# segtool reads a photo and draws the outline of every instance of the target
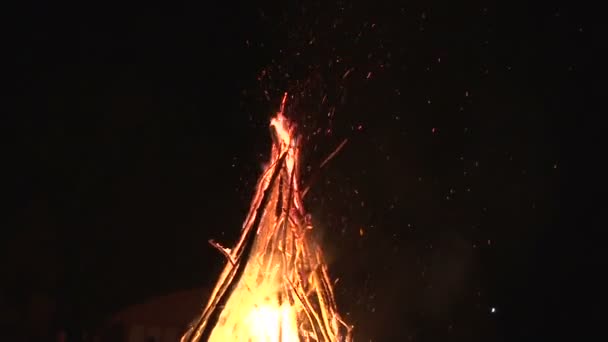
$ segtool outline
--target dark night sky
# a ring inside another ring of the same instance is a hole
[[[598,257],[586,232],[598,221],[599,205],[589,201],[598,189],[594,165],[600,159],[596,117],[593,59],[602,39],[591,8],[578,4],[475,1],[465,2],[413,1],[396,4],[323,1],[301,2],[225,2],[213,6],[202,2],[174,5],[55,5],[32,2],[6,12],[4,54],[9,56],[10,101],[4,103],[8,147],[3,168],[10,173],[3,191],[8,198],[2,242],[2,298],[4,333],[27,329],[26,304],[32,295],[46,295],[59,303],[54,327],[88,328],[122,307],[171,291],[212,285],[223,260],[206,242],[212,238],[230,246],[237,236],[256,180],[269,153],[268,120],[286,89],[293,95],[289,111],[306,138],[305,165],[316,166],[345,137],[350,141],[317,179],[307,201],[329,260],[332,276],[340,278],[336,291],[345,319],[355,324],[358,341],[523,341],[575,334],[574,314],[593,325],[586,301],[592,299],[589,276]]]

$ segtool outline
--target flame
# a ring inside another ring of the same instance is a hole
[[[203,341],[224,342],[228,341],[275,342],[323,341],[327,342],[351,341],[351,327],[345,324],[338,313],[331,284],[321,250],[312,238],[309,231],[313,228],[305,212],[298,184],[299,147],[294,125],[283,115],[287,96],[285,92],[280,109],[270,122],[273,138],[273,143],[270,161],[259,179],[249,212],[242,228],[242,235],[233,249],[227,249],[211,241],[226,257],[228,261],[202,313],[183,336],[180,342],[194,342]]]

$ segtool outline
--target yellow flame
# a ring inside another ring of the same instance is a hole
[[[272,286],[263,285],[250,290],[236,290],[232,295],[229,302],[223,311],[218,324],[214,329],[209,340],[213,342],[235,341],[299,342],[297,323],[297,312],[296,308],[286,303],[280,304],[277,300],[277,291],[272,289]]]

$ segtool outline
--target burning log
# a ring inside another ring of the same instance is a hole
[[[229,259],[202,313],[183,336],[180,342],[219,341],[274,341],[278,342],[321,341],[328,342],[351,341],[351,328],[340,318],[322,251],[309,232],[313,228],[309,217],[305,214],[301,193],[298,187],[299,147],[294,128],[283,115],[286,98],[285,94],[279,111],[270,124],[273,143],[270,163],[259,179],[254,197],[239,240],[233,249],[226,249],[213,241],[209,241]]]

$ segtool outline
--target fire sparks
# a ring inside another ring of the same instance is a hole
[[[299,146],[294,127],[284,115],[287,94],[284,95],[279,112],[270,122],[273,140],[270,162],[261,176],[238,242],[232,249],[225,248],[214,242],[211,243],[224,254],[228,261],[202,313],[180,340],[184,342],[215,341],[260,341],[285,342],[322,341],[326,342],[351,341],[351,329],[339,316],[328,271],[320,248],[311,237],[312,225],[304,210],[301,192],[298,187]]]

